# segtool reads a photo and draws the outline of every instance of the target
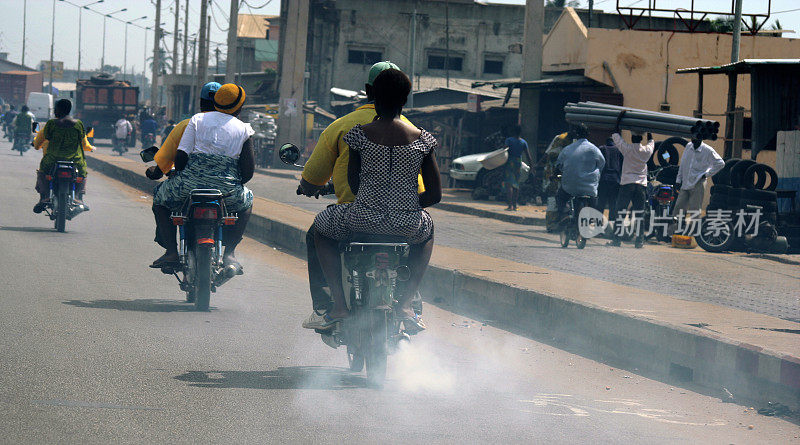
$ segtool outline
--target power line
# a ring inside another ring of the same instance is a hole
[[[252,9],[261,9],[265,7],[271,3],[272,1],[273,0],[268,0],[262,5],[257,7],[255,6],[250,5],[246,0],[241,0],[241,4],[242,3],[248,6],[249,8],[252,7]]]
[[[797,9],[793,9],[781,11],[776,11],[770,13],[772,14],[778,14],[790,12],[800,11],[800,8],[795,8]]]

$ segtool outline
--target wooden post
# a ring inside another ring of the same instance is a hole
[[[732,158],[742,159],[743,129],[744,107],[736,107],[734,113],[734,120],[733,118],[734,125],[732,151]]]
[[[728,98],[726,110],[726,123],[725,132],[724,159],[730,159],[733,154],[733,148],[732,141],[734,133],[734,124],[733,113],[735,108],[737,91],[737,76],[736,72],[728,73]]]
[[[697,104],[696,109],[694,112],[694,117],[698,118],[702,118],[703,111],[703,105],[704,83],[704,76],[702,73],[698,73],[698,83]]]

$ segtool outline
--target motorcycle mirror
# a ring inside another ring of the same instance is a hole
[[[287,164],[294,165],[300,157],[300,151],[298,147],[290,143],[286,143],[281,146],[279,150],[279,157],[281,161]]]
[[[32,132],[37,132],[37,131],[39,124],[38,122],[34,121],[32,124]]]
[[[148,148],[141,151],[140,152],[140,156],[143,162],[147,163],[153,161],[154,161],[154,157],[157,151],[158,151],[158,147],[154,146],[152,146]]]

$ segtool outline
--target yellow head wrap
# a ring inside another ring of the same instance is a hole
[[[230,84],[225,84],[217,90],[212,99],[216,110],[223,113],[229,114],[233,114],[239,110],[244,103],[246,95],[243,88],[235,84],[229,83]]]

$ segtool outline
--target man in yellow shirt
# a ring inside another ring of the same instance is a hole
[[[176,124],[172,130],[164,140],[160,148],[154,156],[156,165],[148,168],[145,173],[148,178],[156,181],[172,170],[180,141],[191,118],[187,118]],[[200,108],[201,112],[209,112],[215,110],[212,98],[221,85],[216,82],[209,82],[202,87],[200,95]],[[161,241],[159,235],[159,218],[156,217],[156,234],[155,241],[164,248],[167,248],[167,244]],[[170,224],[168,227],[174,240],[177,231],[176,227]],[[163,183],[157,184],[154,194]],[[155,263],[150,267],[159,267],[162,265]],[[153,209],[155,216],[155,206]]]
[[[341,138],[358,124],[364,125],[373,121],[377,115],[373,104],[372,85],[375,79],[382,71],[390,68],[399,69],[393,62],[384,61],[374,64],[370,69],[365,89],[369,103],[336,120],[324,130],[304,168],[298,190],[299,194],[318,197],[321,189],[332,179],[339,204],[354,202],[355,198],[349,186],[347,176],[349,156],[349,147]],[[324,290],[327,286],[316,251],[314,240],[315,228],[313,224],[308,230],[306,239],[309,282],[314,312],[302,323],[303,328],[322,330],[330,329],[334,325],[324,317],[330,308],[330,295]],[[424,192],[421,176],[418,180],[419,193]],[[410,123],[406,118],[401,118]]]

